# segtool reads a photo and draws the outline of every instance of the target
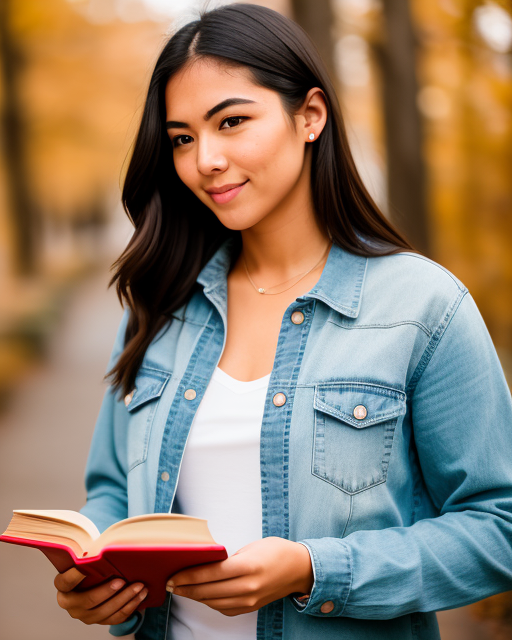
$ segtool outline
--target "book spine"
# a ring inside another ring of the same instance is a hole
[[[76,587],[76,591],[82,591],[98,585],[114,577],[122,577],[120,573],[112,565],[107,559],[101,556],[89,559],[74,559],[62,549],[48,548],[40,549],[48,558],[57,569],[61,573],[73,567],[86,576]]]
[[[0,536],[1,541],[40,549],[52,563],[60,573],[73,567],[86,576],[75,589],[81,591],[98,585],[115,577],[123,578],[127,583],[143,582],[149,591],[148,596],[138,607],[138,611],[151,607],[160,607],[166,599],[166,582],[170,576],[184,568],[225,560],[228,556],[225,546],[214,544],[171,544],[159,546],[115,545],[105,547],[98,556],[77,558],[72,549],[65,545],[5,536]]]
[[[74,567],[81,573],[87,576],[79,584],[76,588],[77,591],[82,591],[102,583],[111,578],[118,577],[122,577],[116,569],[102,554],[93,558],[77,558],[72,549],[64,545],[40,541],[36,541],[6,536],[0,536],[0,541],[39,549],[50,561],[60,574]]]

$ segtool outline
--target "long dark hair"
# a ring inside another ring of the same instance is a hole
[[[166,131],[165,88],[170,78],[191,61],[204,58],[213,59],[229,65],[249,68],[255,84],[278,92],[285,111],[290,117],[300,108],[310,88],[319,87],[324,91],[328,112],[327,122],[319,138],[313,142],[311,182],[315,213],[319,226],[331,235],[333,242],[350,252],[364,256],[387,255],[406,250],[416,251],[381,212],[367,191],[357,171],[349,146],[338,100],[324,63],[309,36],[297,23],[275,11],[259,5],[236,3],[206,11],[202,10],[199,18],[183,26],[168,40],[159,56],[151,77],[146,100],[122,192],[123,207],[135,227],[133,235],[124,251],[111,267],[115,270],[108,287],[114,284],[121,304],[125,301],[130,311],[126,330],[124,350],[105,378],[110,378],[113,387],[127,393],[133,388],[136,374],[151,341],[193,294],[199,272],[222,243],[231,236],[236,241],[233,261],[241,249],[241,231],[227,229],[178,177],[174,167],[171,142]],[[365,243],[363,237],[377,242]]]

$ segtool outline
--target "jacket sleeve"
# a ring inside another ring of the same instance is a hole
[[[300,541],[309,549],[314,573],[314,583],[307,605],[288,595],[296,610],[303,614],[326,617],[343,616],[364,619],[388,619],[416,612],[428,612],[461,607],[512,588],[512,398],[496,351],[484,321],[471,295],[465,288],[449,320],[440,323],[420,360],[417,382],[408,399],[411,404],[414,438],[425,488],[439,515],[418,520],[410,526],[355,531],[342,539],[328,537]]]
[[[105,391],[95,426],[85,472],[85,483],[87,494],[87,502],[79,511],[92,520],[101,533],[112,524],[128,517],[127,498],[127,466],[125,449],[126,419],[126,412],[123,399],[117,397],[110,386]],[[129,310],[125,308],[106,370],[110,370],[124,349],[124,339]],[[123,636],[133,633],[139,629],[144,617],[144,612],[137,612],[123,623],[110,627],[110,634],[114,636]]]
[[[92,520],[101,532],[117,521],[127,518],[127,471],[125,449],[125,414],[123,401],[114,394],[113,389],[109,385],[105,391],[95,426],[85,470],[85,483],[87,494],[87,501],[80,512]],[[122,317],[107,367],[107,371],[115,364],[124,347],[124,336],[128,318],[127,308]]]

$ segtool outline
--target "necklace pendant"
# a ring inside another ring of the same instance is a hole
[[[265,289],[263,288],[259,288],[258,291],[259,293],[263,294],[265,293]]]

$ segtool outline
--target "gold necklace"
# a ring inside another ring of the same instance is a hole
[[[245,270],[247,274],[249,280],[257,292],[261,294],[272,295],[276,295],[284,292],[288,290],[294,286],[314,269],[318,266],[325,256],[332,245],[332,241],[327,247],[319,261],[310,269],[306,272],[294,283],[289,287],[280,292],[270,293],[265,289],[261,287],[257,287],[253,281],[249,273],[243,252],[242,257],[244,262]],[[269,288],[274,288],[289,281],[291,278],[279,284]]]

